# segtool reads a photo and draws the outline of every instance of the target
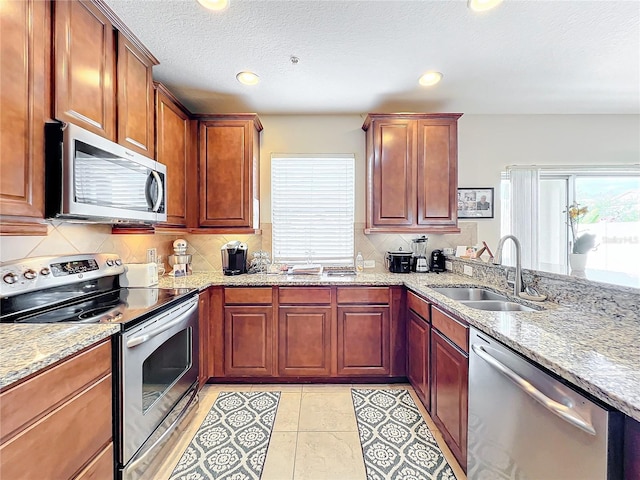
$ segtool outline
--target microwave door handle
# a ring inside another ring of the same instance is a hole
[[[157,195],[157,199],[155,203],[152,208],[152,212],[158,212],[159,209],[163,200],[163,196],[164,190],[161,178],[157,171],[152,171],[151,174],[155,178],[156,182]]]

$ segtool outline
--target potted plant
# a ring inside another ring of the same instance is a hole
[[[595,244],[596,238],[595,234],[587,233],[579,234],[578,229],[580,221],[584,218],[588,211],[588,206],[581,207],[578,203],[574,202],[565,210],[568,218],[567,223],[570,228],[572,236],[571,247],[571,252],[569,256],[569,260],[571,268],[571,275],[584,276],[588,252],[595,249]]]

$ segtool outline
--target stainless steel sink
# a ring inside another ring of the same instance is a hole
[[[508,301],[507,297],[482,288],[464,287],[440,287],[431,289],[451,299],[460,301],[467,300],[479,301],[490,300]]]
[[[431,289],[451,299],[458,301],[462,304],[472,308],[488,311],[515,311],[532,312],[537,310],[509,300],[509,298],[505,296],[483,288],[465,287],[439,287]]]
[[[523,305],[521,304],[509,301],[491,300],[481,300],[479,301],[460,301],[460,303],[469,307],[481,310],[490,311],[513,311],[534,312],[538,310]]]

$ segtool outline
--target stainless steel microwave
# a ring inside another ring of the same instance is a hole
[[[45,156],[45,217],[53,219],[65,219],[83,222],[100,223],[116,223],[151,224],[166,221],[166,195],[167,191],[166,166],[73,124],[57,122],[45,124],[46,151]]]

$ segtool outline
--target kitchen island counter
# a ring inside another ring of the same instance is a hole
[[[4,388],[60,361],[71,355],[116,333],[120,330],[119,325],[101,324],[77,325],[67,324],[0,324],[0,388]]]
[[[163,277],[159,286],[170,288],[192,287],[203,290],[212,285],[231,287],[254,286],[281,286],[348,285],[379,286],[402,285],[423,296],[433,304],[455,315],[564,379],[640,422],[640,323],[637,318],[603,311],[596,313],[550,302],[535,303],[517,300],[521,303],[544,310],[532,312],[496,312],[473,309],[434,291],[432,287],[478,286],[509,295],[503,288],[472,278],[447,272],[442,274],[427,273],[421,274],[365,273],[350,277],[271,275],[252,275],[225,276],[220,273],[197,273],[191,276],[178,278]]]

